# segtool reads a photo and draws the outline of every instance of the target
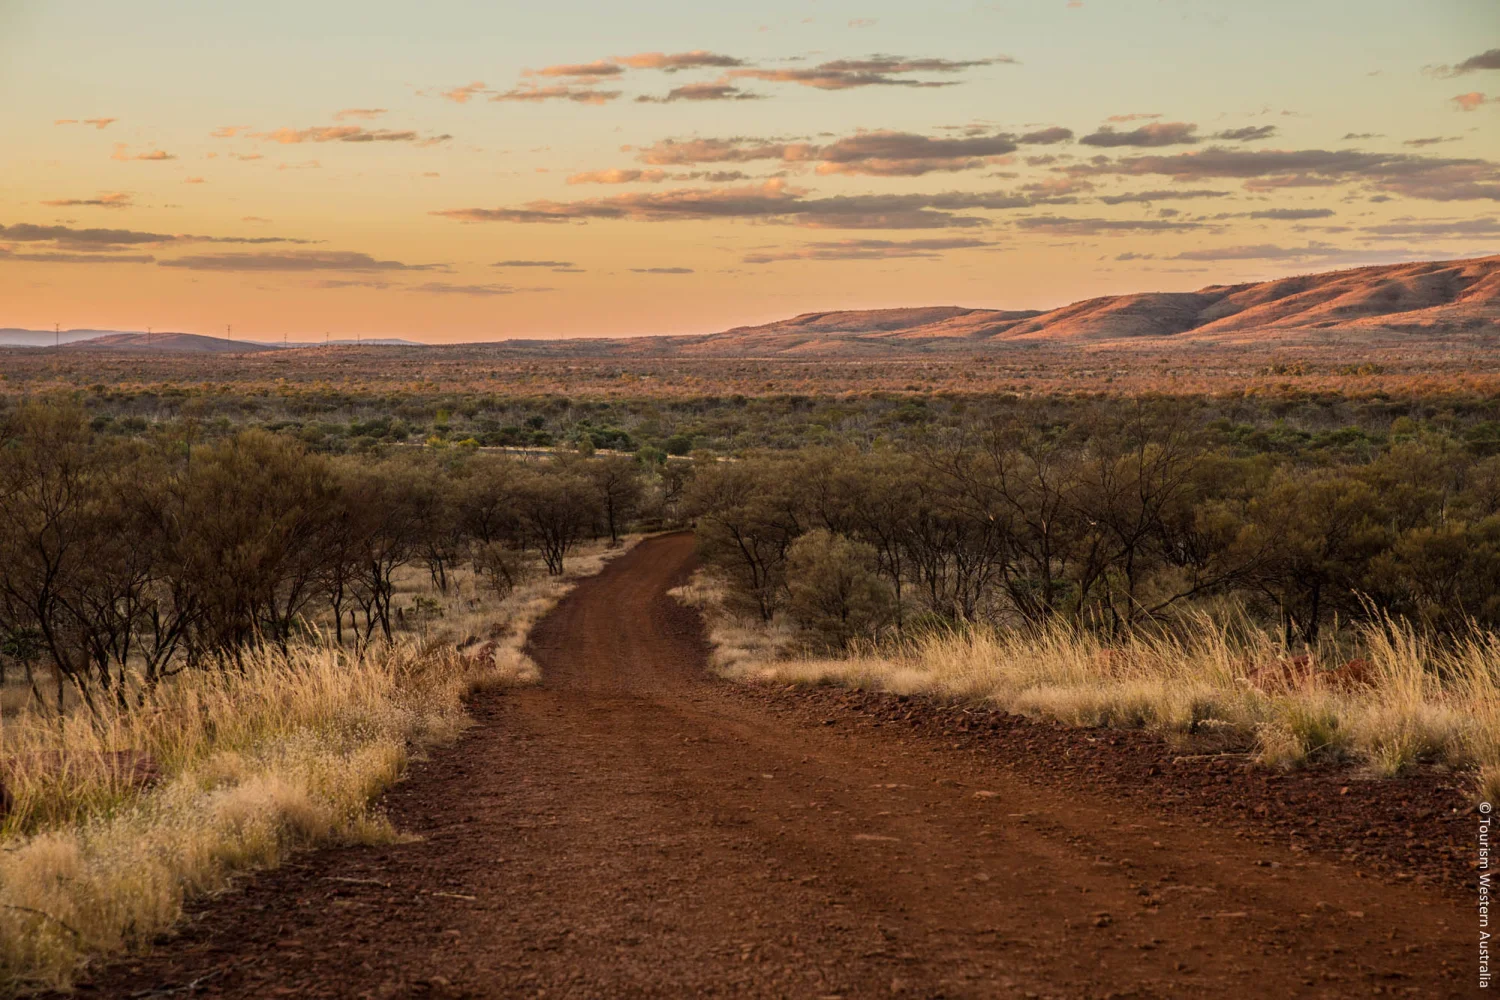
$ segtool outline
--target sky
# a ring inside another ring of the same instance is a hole
[[[648,2],[460,2],[0,0],[0,327],[182,330],[268,339],[390,335],[426,341],[707,332],[819,310],[929,305],[1043,309],[1096,295],[1198,287],[1368,264],[1500,253],[1500,8],[1491,0],[1100,0]]]

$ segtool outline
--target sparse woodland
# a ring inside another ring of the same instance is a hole
[[[750,628],[720,624],[720,660],[740,674],[843,682],[974,697],[1084,725],[1150,726],[1193,734],[1215,729],[1271,763],[1356,758],[1387,774],[1429,764],[1476,769],[1487,795],[1500,787],[1500,649],[1494,631],[1500,624],[1500,459],[1453,434],[1408,423],[1376,447],[1237,448],[1168,401],[1076,411],[1068,421],[1043,406],[894,449],[817,448],[702,465],[685,494],[708,564],[712,602]]]
[[[316,412],[231,391],[176,400],[104,391],[6,402],[0,413],[0,744],[6,850],[0,872],[0,964],[11,984],[65,983],[86,955],[129,947],[172,921],[184,897],[302,844],[393,836],[367,806],[415,750],[461,732],[465,691],[526,678],[525,629],[566,589],[566,570],[601,558],[632,532],[693,524],[707,569],[690,596],[708,607],[722,667],[735,676],[846,683],[977,700],[1082,725],[1146,726],[1242,750],[1276,766],[1351,759],[1384,774],[1435,766],[1473,771],[1486,793],[1500,793],[1500,405],[1486,397],[1146,398],[890,394],[590,401],[419,396],[325,398]]]

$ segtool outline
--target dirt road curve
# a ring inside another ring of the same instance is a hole
[[[102,972],[94,996],[366,997],[1223,997],[1472,996],[1476,917],[1434,888],[1356,877],[1350,866],[1260,846],[1247,856],[1240,842],[1197,824],[1044,789],[928,739],[886,730],[861,732],[815,715],[768,711],[758,698],[705,677],[699,621],[664,594],[692,567],[691,538],[671,535],[646,542],[579,587],[533,633],[543,686],[477,700],[478,727],[460,744],[421,766],[389,799],[398,822],[424,839],[400,847],[327,850],[306,855],[198,911],[182,935],[149,957]]]

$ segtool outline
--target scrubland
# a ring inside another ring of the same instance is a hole
[[[1059,623],[1037,628],[922,628],[898,640],[852,641],[842,651],[807,645],[805,632],[782,613],[765,622],[728,611],[724,584],[702,570],[690,584],[674,592],[679,599],[704,611],[709,623],[714,665],[722,675],[741,682],[804,685],[827,684],[977,704],[1074,726],[1148,729],[1188,746],[1237,753],[1277,769],[1344,763],[1375,777],[1394,777],[1425,765],[1470,774],[1476,799],[1500,801],[1500,635],[1477,630],[1447,641],[1400,620],[1363,623],[1335,642],[1294,656],[1280,638],[1242,620],[1229,625],[1204,615],[1171,630],[1145,631],[1114,638]]]
[[[185,672],[146,691],[135,677],[127,708],[106,702],[91,713],[78,706],[63,714],[31,702],[0,717],[0,750],[12,803],[0,835],[0,971],[8,988],[65,984],[88,958],[143,945],[174,923],[187,899],[224,888],[238,872],[274,864],[296,848],[325,844],[385,842],[402,837],[371,804],[427,748],[454,740],[468,726],[462,699],[477,689],[533,681],[536,667],[522,651],[527,631],[572,584],[626,546],[588,545],[570,564],[570,575],[535,577],[499,600],[471,574],[459,570],[446,595],[435,591],[422,574],[405,573],[397,592],[421,611],[410,630],[356,652],[324,636],[246,652],[234,669]],[[149,788],[133,764],[149,760]]]

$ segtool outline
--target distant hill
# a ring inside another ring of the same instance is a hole
[[[1194,292],[1151,292],[1094,298],[1047,311],[1010,311],[941,307],[812,313],[761,326],[737,328],[702,337],[669,338],[676,354],[749,356],[810,354],[885,355],[914,352],[966,350],[1012,343],[1098,344],[1158,340],[1201,343],[1325,342],[1334,333],[1358,339],[1411,342],[1474,334],[1500,335],[1500,255],[1466,260],[1384,265],[1243,284],[1209,286]],[[651,344],[621,343],[619,353],[651,352]]]
[[[377,346],[427,346],[418,342],[394,338],[346,339],[309,342],[261,342],[249,340],[227,340],[222,337],[176,332],[154,332],[79,329],[59,332],[13,328],[0,328],[0,347],[44,347],[63,346],[77,349],[140,350],[179,352],[239,353],[272,350],[348,345]]]
[[[1149,292],[1093,298],[1046,311],[982,309],[948,306],[806,313],[786,320],[703,335],[501,341],[450,347],[479,348],[498,356],[563,357],[773,357],[876,358],[932,353],[970,353],[1030,345],[1084,346],[1194,344],[1287,345],[1331,342],[1387,346],[1439,344],[1451,338],[1500,337],[1500,259],[1499,255],[1461,260],[1382,265],[1232,285],[1213,285],[1191,292]],[[260,343],[181,333],[145,333],[75,329],[61,333],[61,342],[71,350],[138,350],[225,353],[359,344],[365,346],[427,346],[395,338],[299,343]],[[52,347],[52,331],[0,329],[0,346]]]

